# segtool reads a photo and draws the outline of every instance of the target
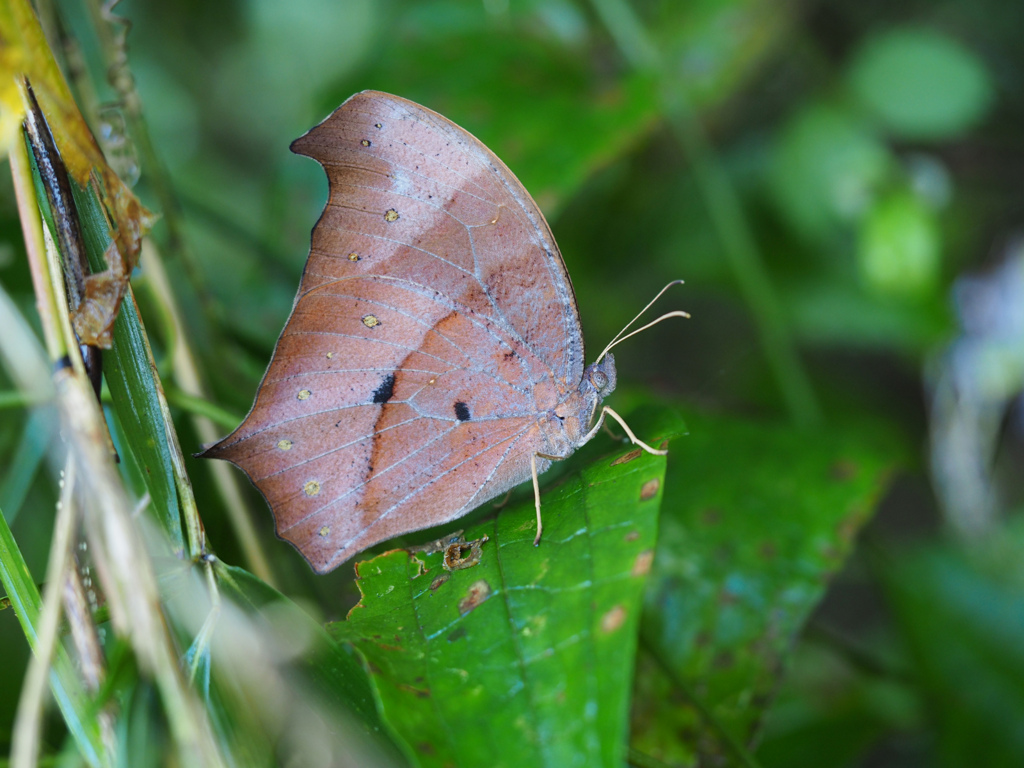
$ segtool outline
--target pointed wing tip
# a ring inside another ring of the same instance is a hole
[[[289,146],[291,152],[298,155],[315,158],[311,151],[311,146],[313,143],[310,139],[311,134],[315,128],[314,128],[293,141]]]
[[[279,526],[276,526],[278,538],[290,543],[303,558],[314,572],[319,575],[326,575],[347,562],[356,553],[348,551],[324,553],[315,546],[316,542],[308,542],[300,543],[293,540],[284,535]]]
[[[316,574],[325,575],[350,562],[358,575],[359,561],[355,561],[356,557],[385,539],[370,537],[356,537],[333,542],[320,536],[316,532],[299,533],[295,526],[283,522],[282,510],[269,502],[274,515],[276,535],[279,539],[288,543],[298,552]],[[373,553],[374,558],[385,553]]]
[[[205,459],[218,458],[217,452],[218,444],[214,444],[198,452],[191,453],[193,458]]]
[[[192,454],[193,458],[210,459],[218,459],[231,460],[228,454],[234,443],[228,443],[230,436],[205,447],[203,450]]]
[[[341,562],[335,562],[330,560],[319,563],[310,558],[305,558],[312,570],[318,575],[325,575],[331,572],[341,565]]]
[[[347,108],[351,108],[358,102],[375,100],[411,104],[405,99],[379,90],[363,90],[354,94],[347,99],[329,115],[319,123],[304,134],[292,142],[289,147],[293,153],[311,158],[320,162],[318,149],[321,145],[316,136],[319,129],[330,122],[336,115]]]

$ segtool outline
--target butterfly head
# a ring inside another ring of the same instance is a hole
[[[581,426],[584,432],[589,431],[589,426],[604,399],[612,393],[616,387],[617,379],[614,355],[606,354],[601,360],[592,364],[586,368],[579,389],[580,400],[583,404]]]
[[[598,403],[614,391],[617,381],[614,356],[608,352],[603,359],[587,367],[584,372],[583,381],[581,385],[581,391],[585,393],[591,390],[596,394]]]
[[[567,455],[587,441],[591,423],[603,399],[613,391],[616,385],[616,370],[613,356],[608,354],[602,360],[587,367],[577,389],[571,392],[554,408],[545,414],[540,423],[546,442],[546,452],[556,455]]]

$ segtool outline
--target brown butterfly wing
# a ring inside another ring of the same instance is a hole
[[[355,95],[291,147],[323,164],[330,182],[330,199],[312,235],[311,250],[293,312],[280,338],[251,412],[237,430],[203,455],[231,460],[246,472],[274,509],[279,535],[293,543],[318,572],[327,572],[364,548],[400,534],[449,521],[530,477],[530,456],[545,449],[536,418],[578,386],[583,372],[583,344],[571,283],[544,218],[518,180],[482,143],[443,117],[409,101],[378,92]]]

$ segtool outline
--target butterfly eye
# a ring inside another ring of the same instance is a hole
[[[594,371],[591,376],[591,380],[594,386],[598,389],[602,389],[608,385],[608,378],[606,374],[601,371]]]

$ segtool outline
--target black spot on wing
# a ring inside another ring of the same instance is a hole
[[[461,401],[454,404],[454,411],[457,419],[461,421],[468,421],[471,417],[470,411],[466,403]]]
[[[392,397],[394,392],[395,376],[393,373],[385,376],[378,388],[373,392],[372,401],[375,404],[383,404],[388,402]]]

